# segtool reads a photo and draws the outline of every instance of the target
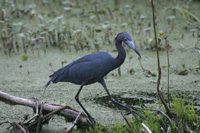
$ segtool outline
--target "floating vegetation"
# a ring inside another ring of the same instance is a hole
[[[157,73],[155,73],[156,66],[154,60],[156,52],[155,41],[153,31],[152,15],[150,11],[150,4],[146,1],[123,1],[115,0],[111,1],[101,0],[95,0],[91,1],[87,0],[78,1],[66,0],[37,0],[33,1],[29,0],[2,0],[0,3],[0,52],[6,55],[5,58],[17,56],[25,63],[22,67],[22,63],[15,65],[21,71],[26,70],[30,78],[36,73],[40,73],[40,71],[35,71],[32,65],[30,71],[30,59],[36,58],[38,61],[51,55],[51,61],[46,62],[47,71],[55,72],[58,66],[64,67],[67,63],[69,57],[80,54],[93,53],[99,51],[106,51],[115,57],[117,49],[113,48],[115,35],[120,32],[125,31],[131,34],[134,43],[141,53],[144,62],[135,60],[135,55],[130,51],[126,60],[127,65],[122,68],[117,69],[111,73],[112,79],[110,81],[111,86],[107,87],[118,89],[118,85],[114,88],[113,79],[116,83],[116,77],[123,80],[120,76],[128,78],[134,78],[134,85],[130,87],[125,81],[125,88],[132,88],[124,91],[135,92],[133,88],[139,88],[141,92],[141,96],[144,104],[156,103],[155,98],[158,96],[152,91],[155,86]],[[167,87],[165,79],[168,78],[168,94],[167,104],[171,101],[169,106],[175,114],[180,114],[190,121],[189,128],[198,132],[199,128],[199,121],[189,120],[193,118],[194,114],[188,111],[189,107],[181,99],[171,98],[171,91],[169,94],[169,88],[173,88],[172,92],[177,89],[177,93],[180,92],[179,88],[184,89],[188,87],[193,92],[199,85],[199,80],[198,78],[200,70],[200,19],[198,7],[199,1],[187,0],[189,1],[161,1],[156,1],[156,13],[155,26],[157,31],[159,52],[161,56],[162,83],[163,93]],[[166,133],[168,128],[171,123],[164,123],[163,118],[156,123],[152,122],[156,119],[151,112],[145,112],[148,118],[151,122],[148,126],[155,132],[161,130],[163,125]],[[135,103],[134,99],[137,97],[135,94],[129,98],[123,98],[118,94],[113,96],[125,103]],[[56,49],[65,55],[57,64],[54,64],[57,57],[52,57],[56,53],[50,53]],[[151,95],[150,102],[146,102],[144,97],[145,89],[149,90],[155,95]],[[116,129],[109,129],[111,132],[124,131],[122,125],[116,125]],[[6,69],[3,63],[0,73],[2,74],[9,71],[11,67]],[[136,121],[132,121],[135,131],[141,132],[136,123]],[[198,109],[193,108],[193,104],[190,108],[194,113],[194,109],[199,112],[199,104],[195,105]],[[140,98],[136,100],[136,104],[141,103]],[[168,131],[170,132],[175,131],[172,126]],[[3,85],[6,83],[2,77]],[[95,99],[91,95],[90,100]],[[125,46],[127,54],[129,51]],[[187,107],[178,107],[182,105]],[[136,68],[140,66],[142,69]],[[170,100],[178,100],[173,102]],[[190,113],[192,117],[188,117]],[[184,123],[186,119],[182,119]],[[70,62],[74,59],[69,59]],[[185,58],[188,59],[186,63]],[[190,77],[191,79],[186,82]],[[104,100],[106,97],[102,97]],[[199,94],[198,90],[196,93]]]

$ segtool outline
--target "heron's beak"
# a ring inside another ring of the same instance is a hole
[[[140,53],[139,52],[135,47],[132,41],[127,40],[127,41],[124,42],[129,46],[141,57]]]

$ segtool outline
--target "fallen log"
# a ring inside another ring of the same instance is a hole
[[[79,118],[79,119],[76,124],[78,128],[86,129],[87,128],[91,127],[91,124],[87,116],[83,113],[79,114],[79,111],[67,105],[64,105],[66,106],[57,103],[53,103],[47,102],[43,103],[38,101],[38,106],[40,107],[42,103],[43,108],[42,108],[44,113],[45,111],[44,117],[43,119],[49,117],[49,116],[54,114],[62,116],[64,116],[67,121],[68,122],[72,122],[77,118],[78,114],[80,115]],[[13,96],[1,91],[0,92],[0,101],[1,101],[7,104],[14,105],[21,105],[30,107],[34,109],[35,110],[37,110],[37,108],[34,100],[33,99],[29,99]],[[47,114],[48,112],[50,114]],[[47,115],[45,116],[46,113]]]

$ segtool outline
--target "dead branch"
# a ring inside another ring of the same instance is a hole
[[[166,117],[170,122],[175,123],[169,116],[160,109],[151,109],[143,108],[143,110],[145,110],[154,111],[159,113]],[[177,133],[181,133],[180,132],[177,126],[175,126]],[[138,108],[137,106],[136,108]],[[140,107],[139,109],[141,109]]]
[[[127,119],[123,114],[121,111],[121,114],[124,119],[130,128],[132,132],[132,133],[136,133],[135,132]]]
[[[78,115],[70,127],[68,127],[66,131],[65,132],[65,133],[69,133],[71,130],[72,132],[72,130],[79,120],[80,118],[81,113],[80,111]]]
[[[40,121],[41,121],[48,118],[51,115],[55,114],[63,116],[69,121],[67,122],[73,122],[77,117],[79,113],[80,112],[75,109],[71,109],[73,108],[67,105],[66,106],[56,103],[42,103],[38,101],[38,105],[39,107],[43,106],[42,107],[43,112],[48,113],[50,113],[43,117],[42,117]],[[34,109],[34,111],[37,107],[35,105],[35,101],[29,99],[23,98],[18,97],[10,95],[4,92],[0,91],[0,101],[1,101],[8,104],[13,105],[21,105],[30,107]],[[77,126],[80,128],[89,128],[91,126],[90,122],[85,114],[81,113],[79,120],[77,122]],[[38,114],[36,114],[37,116],[38,118]],[[41,115],[40,113],[39,116]]]
[[[142,124],[142,125],[146,130],[148,133],[152,133],[150,129],[143,123]]]

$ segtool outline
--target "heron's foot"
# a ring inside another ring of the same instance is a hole
[[[90,116],[88,116],[89,119],[92,125],[93,129],[95,128],[96,121],[94,120],[95,119]]]
[[[136,118],[139,122],[139,120],[136,115],[137,115],[143,119],[146,120],[146,118],[139,113],[132,109],[132,110],[129,111],[131,112],[124,114],[127,115],[131,114]]]

